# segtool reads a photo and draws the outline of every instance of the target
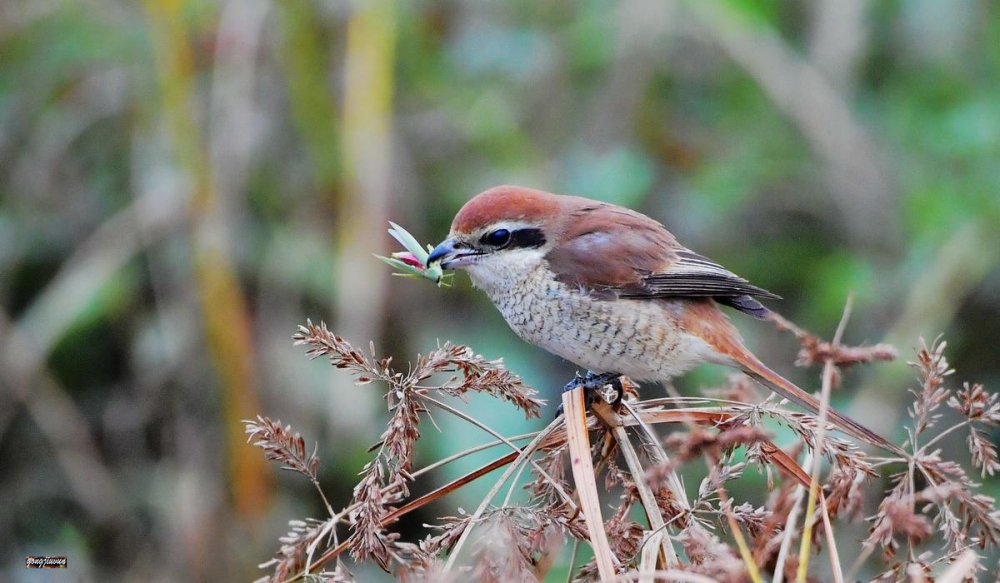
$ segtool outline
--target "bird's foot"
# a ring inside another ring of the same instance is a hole
[[[618,404],[623,398],[624,391],[621,381],[621,374],[612,372],[596,373],[588,371],[584,377],[577,373],[573,379],[563,387],[563,393],[583,387],[586,405],[588,410],[598,396],[607,401],[613,406]],[[608,399],[607,386],[614,392],[614,399]],[[561,404],[557,409],[556,418],[563,414],[563,408]]]

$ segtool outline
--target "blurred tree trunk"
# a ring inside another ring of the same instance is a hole
[[[374,0],[357,4],[348,24],[342,124],[345,181],[336,224],[337,250],[335,319],[339,334],[356,342],[377,340],[383,328],[387,311],[386,296],[389,272],[372,259],[372,253],[384,251],[387,246],[386,230],[391,193],[393,134],[392,129],[396,32],[396,6],[392,0]],[[362,399],[331,399],[330,417],[340,424],[364,423],[365,415],[354,415],[350,408],[366,406]]]

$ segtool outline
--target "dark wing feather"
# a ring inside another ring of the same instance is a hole
[[[756,317],[763,317],[768,310],[752,297],[779,298],[774,294],[752,284],[714,262],[679,245],[671,234],[655,220],[630,210],[608,204],[596,204],[579,208],[567,216],[567,227],[560,244],[547,254],[550,267],[561,282],[587,289],[597,294],[623,298],[707,297]]]
[[[660,271],[647,274],[640,279],[640,283],[634,290],[623,290],[622,296],[664,295],[688,297],[721,296],[739,296],[746,295],[778,299],[776,295],[752,284],[724,268],[720,265],[683,247],[679,247],[674,252],[676,260]]]
[[[739,296],[715,297],[715,300],[722,304],[732,307],[740,311],[759,319],[765,319],[769,311],[765,306],[749,295]]]

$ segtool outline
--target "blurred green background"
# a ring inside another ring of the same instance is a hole
[[[902,361],[847,375],[837,406],[899,441],[912,376],[904,363],[919,338],[946,334],[957,376],[999,388],[996,341],[1000,325],[1000,6],[989,0],[727,0],[362,2],[269,0],[7,0],[0,7],[0,580],[249,580],[272,554],[290,519],[322,515],[322,506],[307,480],[278,470],[245,442],[241,420],[262,413],[280,419],[319,444],[324,487],[334,504],[343,506],[386,416],[379,386],[361,386],[290,344],[297,325],[312,317],[363,348],[369,341],[400,364],[448,339],[505,362],[551,398],[575,369],[517,340],[463,275],[452,290],[394,277],[371,254],[396,250],[385,229],[392,219],[429,244],[440,241],[460,204],[488,186],[511,183],[597,198],[637,208],[665,223],[688,246],[786,299],[772,307],[817,333],[830,337],[849,291],[857,293],[848,342],[895,342]],[[765,324],[737,318],[749,342],[766,362],[812,390],[818,373],[792,368],[797,344]],[[426,423],[419,449],[423,463],[487,437],[451,419],[440,419],[444,435]],[[532,428],[511,409],[477,399],[464,406],[509,434]],[[68,572],[27,573],[24,555],[68,555]],[[471,489],[405,525],[405,529],[478,502]],[[688,389],[720,379],[720,371],[706,369],[679,382]],[[434,484],[459,473],[457,469],[436,473]]]

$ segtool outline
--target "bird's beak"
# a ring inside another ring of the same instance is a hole
[[[426,262],[428,266],[436,262],[440,262],[440,266],[444,269],[453,269],[465,266],[471,264],[474,256],[479,255],[479,253],[470,249],[460,249],[456,247],[456,243],[454,239],[449,237],[433,249],[427,258]]]

